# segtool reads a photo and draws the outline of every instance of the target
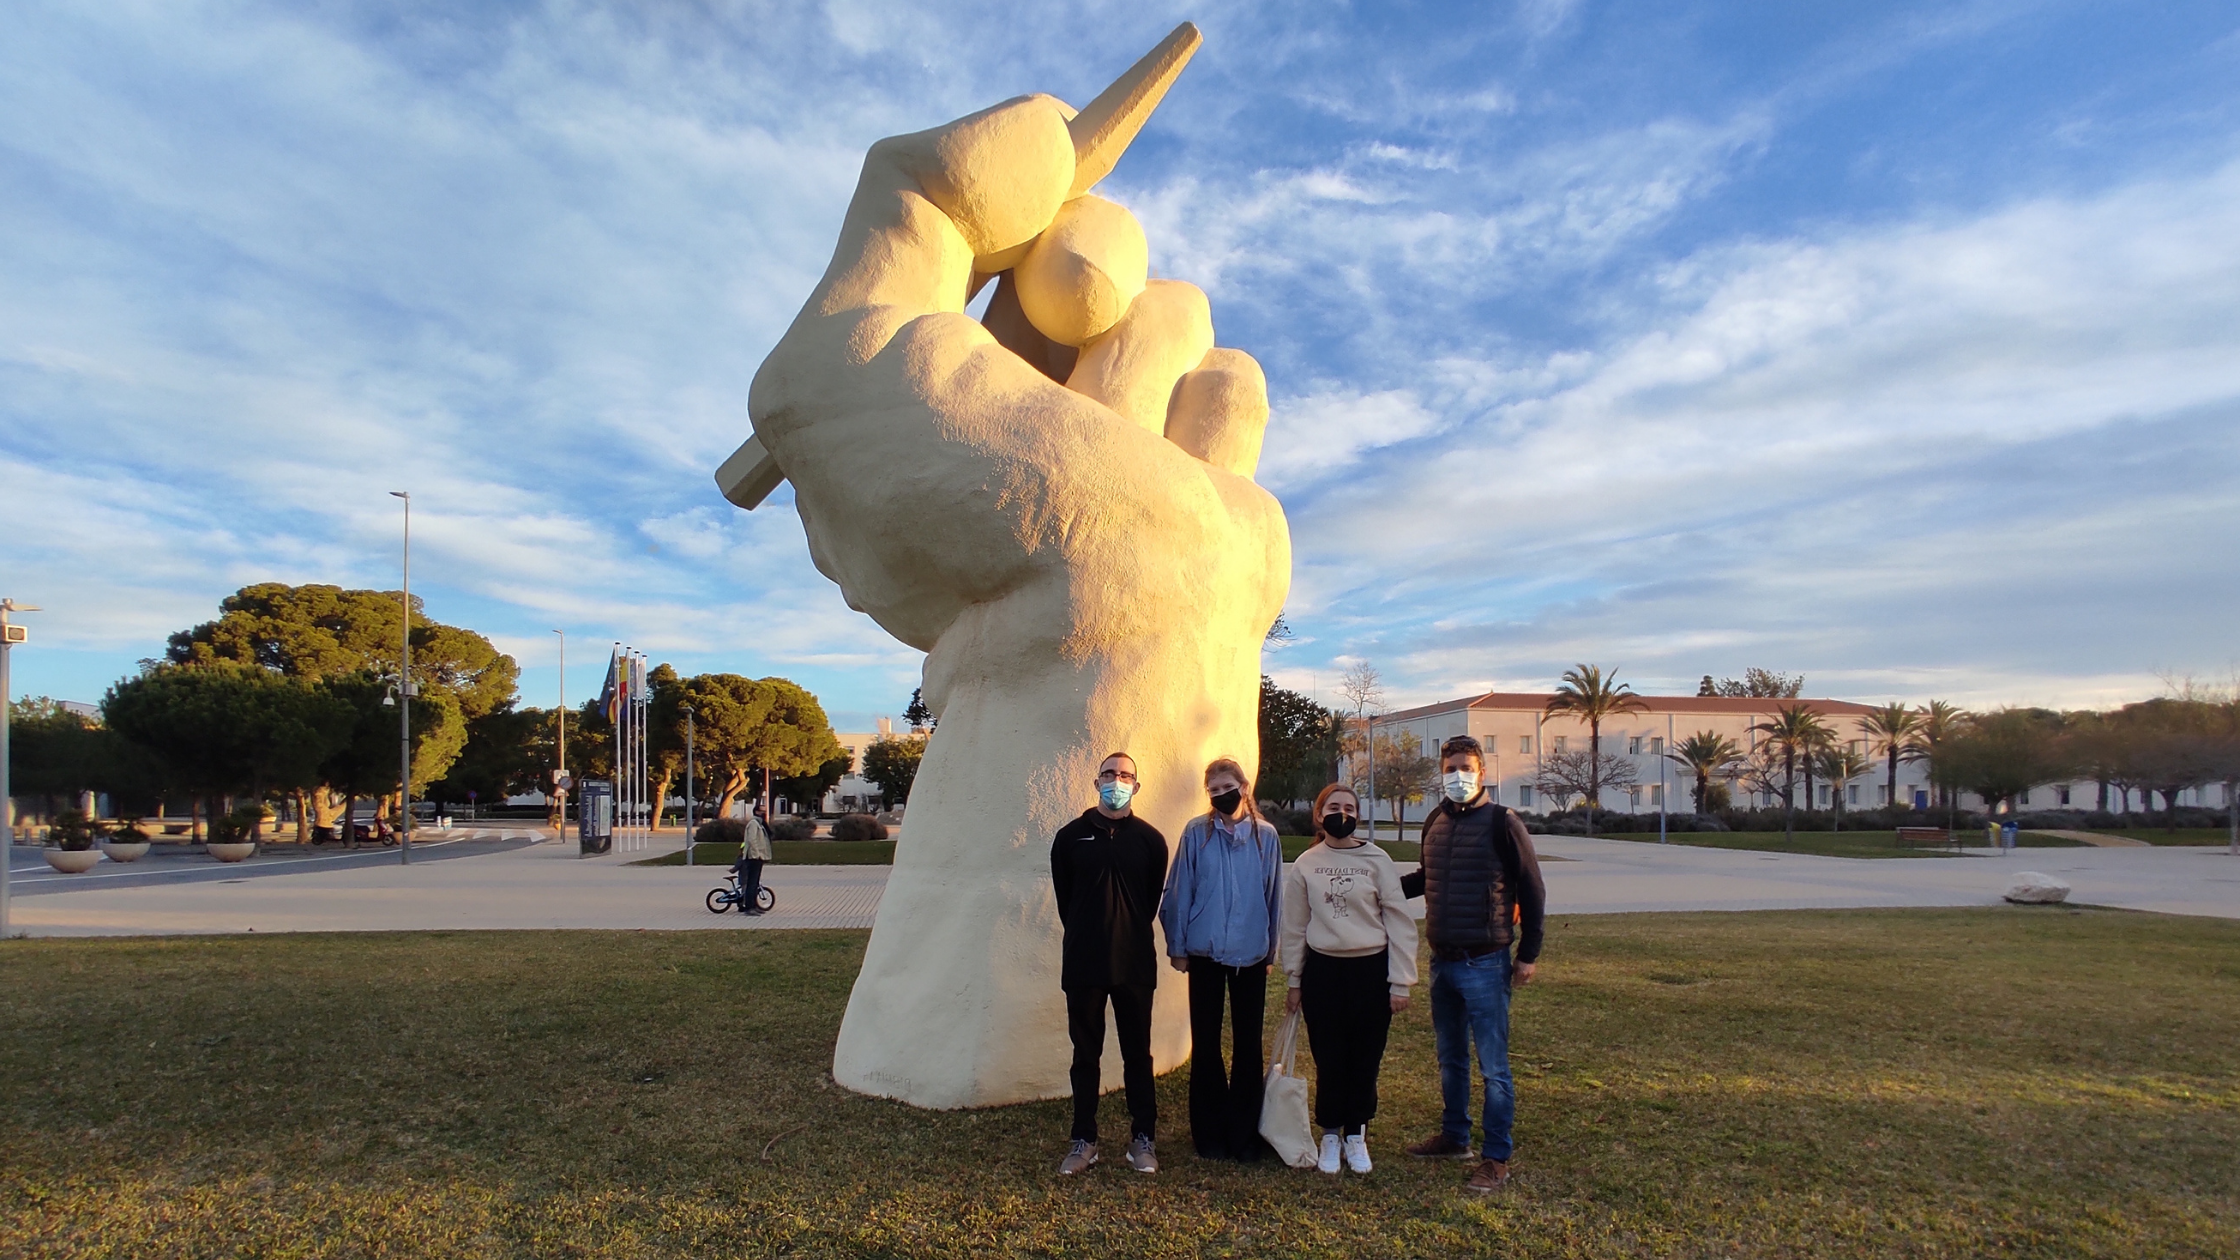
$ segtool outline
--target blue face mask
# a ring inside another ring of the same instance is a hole
[[[1099,785],[1099,799],[1107,810],[1118,811],[1128,806],[1135,790],[1134,786],[1118,780]]]
[[[1466,802],[1478,793],[1480,782],[1478,774],[1472,771],[1451,771],[1444,774],[1442,784],[1444,795],[1451,801],[1458,804]]]

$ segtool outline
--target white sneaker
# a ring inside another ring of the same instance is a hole
[[[1327,1174],[1336,1175],[1340,1169],[1341,1142],[1339,1134],[1332,1132],[1323,1134],[1320,1144],[1319,1155],[1316,1166],[1318,1171]]]
[[[1365,1134],[1347,1135],[1343,1140],[1343,1154],[1347,1169],[1356,1174],[1369,1174],[1372,1170],[1372,1163],[1366,1145]]]

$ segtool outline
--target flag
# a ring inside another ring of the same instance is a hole
[[[599,704],[611,723],[618,722],[622,695],[628,686],[619,647],[611,654],[609,668],[599,696]]]

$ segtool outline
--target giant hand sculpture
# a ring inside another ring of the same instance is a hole
[[[870,149],[829,270],[753,381],[754,438],[719,476],[734,501],[755,501],[781,478],[792,481],[813,560],[855,607],[927,655],[924,697],[940,720],[909,799],[905,832],[839,1036],[833,1075],[843,1086],[937,1108],[992,1104],[1065,1094],[1069,1054],[1058,978],[1060,928],[1047,874],[1051,834],[1092,802],[1096,764],[1116,748],[1136,756],[1143,782],[1136,809],[1172,839],[1203,802],[1199,775],[1216,755],[1256,761],[1259,649],[1288,589],[1289,537],[1280,505],[1252,481],[1267,414],[1265,379],[1249,355],[1214,347],[1208,302],[1191,284],[1147,280],[1143,231],[1124,209],[1086,194],[1148,111],[1197,40],[1187,26],[1080,116],[1048,95],[1017,99],[930,131],[882,140]],[[1168,983],[1156,1007],[1154,1054],[1162,1072],[1188,1053],[1183,989]],[[984,323],[964,314],[968,300],[987,282],[997,283]]]

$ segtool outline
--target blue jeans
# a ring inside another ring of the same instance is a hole
[[[1508,1057],[1509,1012],[1511,967],[1509,953],[1505,948],[1477,958],[1451,962],[1434,958],[1431,967],[1431,1005],[1443,1102],[1442,1133],[1468,1146],[1471,1129],[1470,1113],[1471,1046],[1474,1040],[1483,1079],[1483,1158],[1506,1161],[1511,1158],[1515,1095]]]

